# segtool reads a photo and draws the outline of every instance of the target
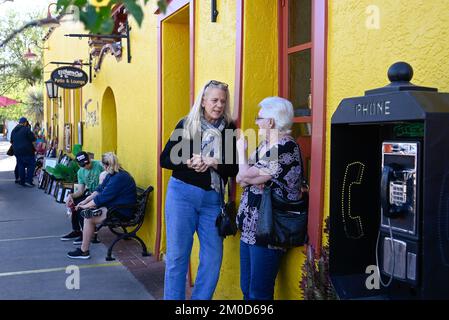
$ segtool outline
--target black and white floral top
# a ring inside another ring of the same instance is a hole
[[[300,149],[293,137],[287,135],[280,138],[278,144],[274,146],[263,155],[259,155],[260,150],[263,146],[262,142],[247,161],[254,166],[271,175],[272,190],[284,199],[294,201],[300,200],[301,194],[300,188],[302,180],[302,175],[303,171],[301,167]],[[241,232],[241,240],[247,244],[256,245],[264,245],[257,242],[255,235],[258,217],[258,213],[262,196],[262,190],[257,186],[250,185],[245,188],[242,194],[239,208],[237,216],[237,224]]]

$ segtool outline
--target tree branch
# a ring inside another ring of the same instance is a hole
[[[0,65],[0,70],[10,67],[14,67],[18,65],[14,63],[10,63],[8,64],[4,64]]]
[[[3,40],[0,44],[0,48],[4,47],[7,44],[18,35],[28,28],[39,27],[54,23],[55,23],[55,21],[59,22],[59,21],[63,16],[65,14],[61,14],[54,18],[45,18],[41,19],[33,20],[27,23],[20,28],[15,30]]]
[[[7,93],[10,89],[14,87],[21,82],[25,80],[23,79],[18,79],[14,81],[13,82],[6,85],[4,86],[8,86],[9,84],[9,87],[8,87],[1,92],[0,93],[1,97],[2,96]]]

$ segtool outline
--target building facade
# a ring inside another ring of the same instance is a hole
[[[386,69],[396,61],[408,61],[415,70],[414,82],[449,92],[449,58],[447,0],[434,0],[431,5],[421,0],[402,1],[327,0],[218,0],[216,22],[211,21],[211,0],[172,0],[165,14],[158,12],[155,0],[145,7],[145,17],[140,28],[121,6],[114,9],[115,35],[126,35],[126,22],[130,26],[129,37],[112,38],[64,36],[68,34],[86,34],[81,24],[67,21],[48,32],[45,55],[45,77],[58,66],[57,62],[72,62],[82,59],[84,72],[91,73],[90,82],[80,89],[60,89],[59,98],[45,100],[45,124],[50,138],[57,139],[59,150],[78,143],[98,159],[107,151],[116,152],[124,168],[134,176],[139,187],[152,185],[156,188],[149,203],[145,224],[140,233],[151,251],[162,259],[165,252],[164,206],[166,186],[171,173],[159,167],[159,155],[179,119],[187,114],[196,94],[207,80],[216,79],[229,84],[234,119],[241,129],[255,128],[254,119],[258,111],[258,103],[267,96],[282,96],[291,100],[295,108],[293,134],[301,146],[310,185],[309,230],[309,244],[318,252],[328,239],[324,231],[324,222],[329,213],[329,182],[330,118],[341,100],[346,97],[363,95],[365,90],[387,85]],[[283,261],[276,285],[275,299],[300,299],[304,296],[299,284],[303,276],[302,267],[306,259],[304,246],[290,250]],[[240,299],[239,276],[239,237],[225,238],[223,264],[215,299]],[[196,238],[191,260],[190,278],[193,283],[198,263],[198,243]],[[236,198],[241,195],[238,188]]]

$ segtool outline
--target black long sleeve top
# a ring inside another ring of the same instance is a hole
[[[197,186],[206,190],[212,190],[211,183],[211,179],[209,170],[201,173],[187,167],[186,161],[192,157],[193,153],[200,154],[201,144],[201,139],[187,140],[181,136],[184,123],[184,118],[177,123],[175,130],[172,134],[160,156],[160,163],[162,168],[173,170],[172,175],[175,178],[192,185]],[[238,166],[236,146],[236,138],[235,134],[230,134],[236,130],[235,123],[231,123],[226,126],[222,133],[222,143],[221,162],[217,166],[217,173],[223,178],[226,184],[228,178],[236,176],[239,168]],[[172,151],[177,153],[176,160],[180,163],[174,163],[170,155]],[[194,147],[194,141],[198,143]]]

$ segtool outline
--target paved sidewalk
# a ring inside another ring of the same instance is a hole
[[[70,221],[65,214],[64,205],[56,202],[53,197],[44,193],[41,189],[23,187],[14,183],[13,171],[16,158],[5,156],[6,151],[10,145],[0,137],[0,300],[19,299],[70,300],[111,299],[136,300],[160,299],[162,290],[160,279],[163,275],[163,262],[155,262],[153,257],[140,257],[142,264],[135,268],[127,268],[126,265],[135,265],[136,257],[129,256],[130,240],[118,245],[113,253],[119,260],[110,262],[105,261],[106,247],[112,239],[108,230],[100,231],[100,238],[105,244],[91,244],[91,260],[74,260],[66,257],[66,253],[76,247],[70,242],[60,242],[60,236],[70,230]],[[66,283],[75,284],[73,271],[66,273],[66,268],[72,265],[79,267],[80,289],[67,290]],[[130,270],[147,276],[147,282],[139,282]],[[129,257],[125,259],[120,251],[127,252]],[[156,297],[149,292],[154,290]]]

